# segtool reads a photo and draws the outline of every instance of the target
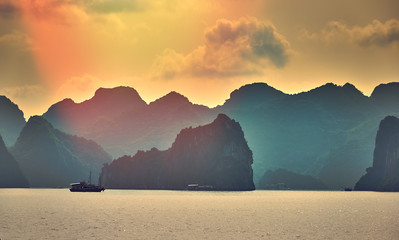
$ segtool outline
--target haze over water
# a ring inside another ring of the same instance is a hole
[[[399,239],[399,193],[359,192],[294,191],[215,192],[108,190],[102,193],[71,193],[66,189],[0,189],[0,240],[15,239]]]

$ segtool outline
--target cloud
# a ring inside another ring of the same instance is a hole
[[[277,32],[275,27],[270,23],[262,22],[254,18],[241,18],[236,21],[231,21],[224,19],[218,20],[214,26],[206,30],[204,34],[205,39],[205,43],[186,55],[178,53],[170,49],[166,49],[162,56],[158,57],[153,66],[156,77],[166,78],[172,78],[179,75],[189,75],[198,77],[207,76],[225,77],[256,74],[261,74],[263,69],[272,66],[280,68],[285,66],[288,60],[289,54],[289,44],[287,40]]]
[[[38,85],[23,85],[21,86],[16,86],[3,88],[0,90],[1,94],[2,94],[12,99],[17,99],[22,100],[20,99],[29,100],[36,100],[40,98],[45,94],[45,90],[42,86]]]
[[[0,0],[0,17],[5,18],[12,18],[17,14],[18,14],[20,9],[14,4],[13,3],[13,2],[5,0]]]
[[[378,20],[373,20],[372,23],[362,27],[360,26],[354,26],[350,27],[343,23],[338,21],[329,22],[321,32],[312,34],[306,33],[307,37],[313,39],[320,39],[329,44],[342,43],[351,43],[363,47],[376,46],[385,47],[399,43],[399,20],[392,19],[383,23]]]

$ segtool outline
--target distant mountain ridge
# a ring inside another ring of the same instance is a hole
[[[125,156],[114,161],[102,169],[100,180],[105,187],[110,188],[149,189],[186,189],[189,184],[197,184],[207,186],[211,186],[215,190],[253,190],[255,188],[252,177],[252,153],[245,140],[244,135],[239,124],[225,115],[221,114],[210,124],[194,128],[183,129],[177,136],[171,148],[164,151],[160,151],[154,148],[146,152],[140,151],[133,157]]]
[[[325,190],[329,188],[323,184],[320,180],[316,179],[309,175],[303,175],[295,173],[282,169],[278,169],[274,171],[266,171],[264,175],[261,179],[258,185],[258,189],[277,190]]]
[[[373,144],[372,136],[376,134],[379,120],[388,115],[399,115],[399,108],[395,96],[397,83],[382,84],[376,87],[371,97],[364,96],[356,87],[349,83],[342,86],[329,83],[309,91],[290,95],[282,92],[264,83],[253,83],[234,90],[224,104],[212,109],[205,106],[192,104],[184,95],[173,92],[147,105],[134,90],[127,90],[133,97],[129,98],[133,108],[119,108],[117,104],[110,104],[113,109],[112,114],[101,114],[105,105],[97,105],[99,114],[82,118],[78,111],[66,111],[55,104],[43,116],[53,123],[52,116],[74,116],[77,121],[68,121],[72,126],[67,132],[93,139],[100,144],[115,157],[125,155],[131,155],[140,149],[148,150],[152,148],[167,149],[180,129],[192,126],[198,126],[211,121],[220,113],[224,113],[240,122],[254,155],[254,177],[256,183],[266,171],[280,168],[321,179],[330,188],[340,189],[344,186],[352,187],[362,174],[362,170],[371,164]],[[92,112],[89,107],[95,97],[80,104],[66,102],[72,106],[80,105],[85,106],[83,112]],[[338,172],[345,172],[344,177],[336,178]],[[108,89],[111,93],[119,89]],[[392,96],[384,99],[385,95]]]
[[[51,124],[43,118],[39,116],[31,117],[23,129],[15,145],[10,150],[20,166],[22,171],[27,178],[31,187],[48,187],[67,186],[72,182],[80,181],[88,178],[90,171],[92,171],[94,176],[98,175],[103,164],[109,162],[111,158],[101,147],[94,142],[83,138],[66,134],[53,128]]]
[[[206,122],[216,115],[209,108],[204,106],[193,104],[184,96],[175,92],[172,92],[148,104],[143,101],[135,89],[128,87],[119,87],[111,89],[98,89],[94,97],[81,103],[74,103],[69,100],[64,100],[51,106],[43,116],[57,128],[67,132],[88,138],[93,139],[101,145],[110,153],[115,157],[134,153],[140,149],[148,149],[155,147],[162,149],[167,149],[171,141],[180,130],[186,127],[193,126],[197,126]]]

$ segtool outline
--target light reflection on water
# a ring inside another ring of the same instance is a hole
[[[208,192],[133,190],[107,190],[102,193],[72,193],[67,189],[0,189],[0,240],[17,239],[263,239],[399,239],[399,193],[304,191],[263,191],[241,192]]]

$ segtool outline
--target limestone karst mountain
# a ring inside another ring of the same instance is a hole
[[[79,137],[66,134],[52,127],[50,123],[40,116],[31,117],[23,129],[15,145],[10,150],[20,166],[22,171],[28,180],[31,187],[54,187],[61,186],[66,187],[72,182],[80,181],[84,179],[88,180],[89,174],[91,170],[94,176],[98,176],[100,170],[103,164],[108,162],[112,159],[99,145],[92,141]]]
[[[53,105],[44,116],[52,123],[55,115],[66,121],[60,125],[55,122],[62,129],[69,129],[68,133],[76,134],[96,141],[115,157],[135,154],[138,149],[148,150],[154,147],[163,150],[169,148],[180,129],[202,125],[211,121],[220,113],[224,113],[240,122],[253,155],[254,179],[257,183],[266,171],[282,168],[298,174],[310,175],[323,181],[329,188],[338,189],[345,187],[353,187],[362,174],[364,169],[372,164],[372,151],[379,121],[385,116],[390,115],[399,116],[399,107],[396,100],[398,88],[396,83],[384,84],[376,87],[371,97],[367,97],[354,86],[348,83],[342,86],[329,83],[309,91],[291,95],[282,92],[264,83],[247,84],[232,92],[229,99],[222,105],[212,109],[207,107],[193,104],[185,97],[174,91],[149,104],[145,103],[134,89],[129,88],[102,89],[97,91],[95,97],[82,103],[77,104],[69,100]],[[126,99],[121,108],[117,102],[123,102],[119,97]],[[338,173],[342,173],[343,177],[336,178]],[[98,94],[104,91],[110,94]],[[69,107],[59,107],[64,104]],[[123,94],[119,93],[123,89]]]
[[[323,181],[329,188],[340,189],[344,186],[353,187],[362,174],[362,170],[371,164],[372,158],[373,140],[369,136],[375,136],[379,119],[388,114],[399,115],[399,105],[393,102],[389,107],[386,102],[379,101],[374,97],[366,97],[352,85],[348,83],[342,86],[329,83],[306,92],[292,95],[284,94],[264,83],[258,83],[244,86],[234,91],[224,105],[218,107],[216,111],[225,113],[240,122],[249,145],[254,154],[254,181],[256,182],[263,176],[266,171],[282,168],[295,173],[310,175]],[[384,87],[389,89],[396,84],[389,84]],[[344,173],[342,177],[337,177],[340,173]],[[395,92],[394,89],[384,91]]]
[[[149,151],[140,151],[132,157],[126,156],[115,160],[110,164],[103,167],[101,175],[101,182],[108,188],[149,189],[186,189],[189,184],[197,184],[207,186],[212,186],[214,190],[254,190],[252,167],[252,153],[248,146],[239,123],[231,119],[224,114],[220,114],[211,124],[197,127],[183,129],[177,136],[171,148],[164,151],[160,151],[154,148]]]
[[[355,190],[372,191],[399,191],[399,119],[392,116],[388,116],[381,121],[376,138],[375,143],[374,155],[372,167],[367,168],[367,173],[356,183]]]

